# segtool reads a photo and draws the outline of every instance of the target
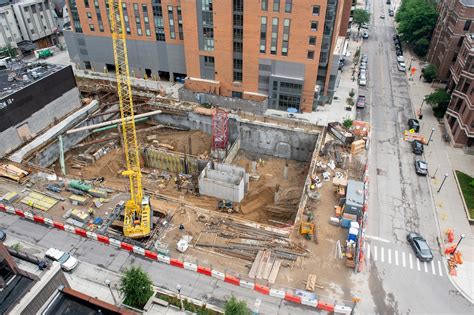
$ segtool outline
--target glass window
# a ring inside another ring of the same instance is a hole
[[[291,20],[289,19],[284,19],[283,27],[283,31],[282,50],[282,54],[283,56],[287,56],[288,54],[289,38],[290,30],[290,26]]]
[[[232,97],[238,98],[242,98],[243,94],[242,92],[234,91],[232,91]]]
[[[89,8],[90,7],[89,0],[84,0],[84,2],[85,8]]]
[[[316,21],[311,21],[311,31],[317,31],[318,29],[318,22]]]
[[[316,37],[314,36],[310,36],[309,39],[308,44],[311,45],[316,45]]]
[[[312,8],[312,14],[316,16],[319,16],[320,12],[320,6],[318,5],[313,5]]]
[[[268,0],[261,0],[261,8],[263,11],[267,11],[268,9]]]
[[[467,20],[465,23],[463,30],[465,31],[469,31],[472,21],[471,20]]]
[[[271,42],[270,53],[274,55],[276,55],[277,50],[278,32],[278,18],[274,17],[272,20],[272,25]]]
[[[280,0],[274,0],[273,5],[273,11],[275,12],[279,12],[280,8]]]
[[[89,24],[90,31],[95,31],[94,26],[93,24]]]
[[[265,53],[266,51],[266,41],[267,23],[267,17],[263,16],[261,18],[261,23],[260,42],[260,53]]]
[[[314,51],[308,51],[307,54],[307,58],[310,59],[314,59]]]
[[[292,9],[292,0],[285,0],[285,12],[287,13],[291,13]]]
[[[242,72],[234,71],[233,74],[233,81],[236,81],[241,82],[242,80]]]

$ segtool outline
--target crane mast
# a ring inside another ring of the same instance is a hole
[[[124,224],[123,231],[125,236],[132,238],[140,238],[148,236],[151,230],[151,209],[149,199],[143,194],[138,144],[135,125],[132,92],[129,71],[126,42],[124,17],[122,7],[122,0],[108,0],[110,18],[110,22],[113,44],[115,67],[121,118],[121,128],[123,140],[123,145],[126,161],[126,170],[122,174],[129,177],[130,189],[130,199],[125,203]]]

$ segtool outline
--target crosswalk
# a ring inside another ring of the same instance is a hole
[[[425,273],[430,275],[443,277],[445,273],[443,269],[443,261],[439,259],[435,258],[430,262],[421,262],[413,253],[407,253],[401,249],[388,248],[379,244],[372,244],[366,241],[364,245],[366,264],[376,263],[374,262],[389,264],[419,272]]]

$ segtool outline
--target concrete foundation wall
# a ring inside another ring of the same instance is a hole
[[[32,136],[40,132],[56,120],[59,120],[71,112],[81,107],[79,88],[73,88],[35,113],[28,119],[19,124],[8,129],[1,133],[0,134],[0,158],[5,156],[5,155],[26,142],[26,139],[21,139],[17,131],[17,128],[26,124]]]
[[[221,199],[230,200],[234,202],[240,202],[244,197],[246,189],[248,186],[248,178],[244,169],[240,167],[224,164],[210,162],[202,172],[199,177],[198,181],[200,194],[215,197]]]
[[[256,114],[261,115],[268,109],[267,100],[261,101],[255,101],[228,97],[211,94],[194,92],[190,90],[183,87],[179,91],[179,99],[183,101],[196,102],[202,104],[207,103],[212,105],[226,108],[234,110],[239,110]]]
[[[59,142],[57,138],[52,141],[52,143],[43,149],[36,153],[30,162],[41,167],[49,167],[59,159],[60,151]],[[78,144],[89,136],[92,130],[87,130],[79,132],[70,134],[62,133],[63,146],[64,152],[68,152],[70,149]],[[104,115],[102,116],[95,117],[85,122],[83,122],[76,125],[75,128],[96,124],[109,120],[112,115]],[[68,125],[68,129],[77,123],[77,121],[69,126]],[[78,121],[85,118],[86,117],[81,117]]]
[[[309,161],[316,144],[319,134],[315,133],[306,132],[300,129],[274,125],[266,123],[247,121],[243,121],[239,119],[229,118],[229,139],[231,144],[240,139],[240,148],[244,150],[260,154],[265,154],[298,161]],[[201,130],[209,134],[212,133],[212,117],[191,112],[184,116],[162,114],[154,116],[154,120],[161,123],[188,127],[188,128]]]

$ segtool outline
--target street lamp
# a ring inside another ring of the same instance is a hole
[[[443,186],[448,176],[448,174],[447,172],[444,176],[443,180],[437,192],[439,193]]]
[[[457,244],[456,245],[456,246],[453,252],[452,253],[453,256],[456,251],[458,247],[461,242],[465,237],[465,236],[466,235],[462,234],[461,233],[460,238]]]
[[[423,117],[422,109],[424,104],[426,100],[426,97],[424,97],[419,109],[418,114],[418,118],[421,120]]]
[[[434,126],[431,130],[431,133],[429,139],[427,143],[428,146],[430,142],[431,142],[433,133],[434,133],[435,129]]]
[[[181,295],[181,287],[178,283],[176,287],[178,293],[178,297],[180,301],[180,310],[183,311],[184,309],[183,303]]]
[[[117,301],[115,297],[111,288],[111,281],[109,279],[105,279],[104,284],[105,282],[105,284],[109,289],[114,301],[114,305],[118,305]]]

